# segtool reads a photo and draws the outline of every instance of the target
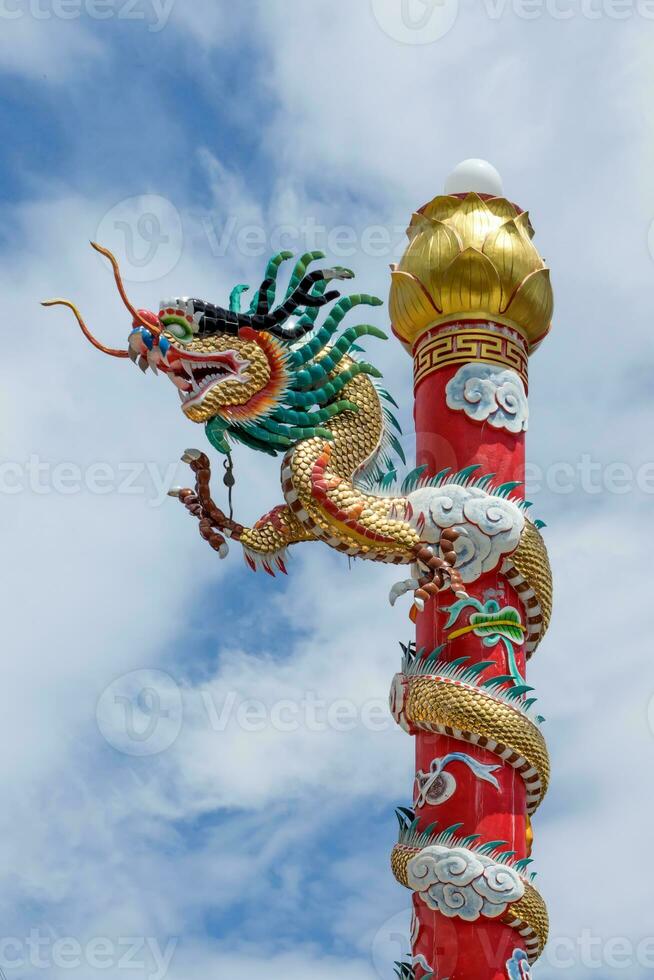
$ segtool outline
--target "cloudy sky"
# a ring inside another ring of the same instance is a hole
[[[557,585],[557,618],[530,674],[546,714],[555,781],[535,825],[537,869],[552,915],[553,944],[535,974],[541,980],[650,976],[654,967],[651,826],[654,713],[650,609],[654,459],[652,447],[653,113],[654,4],[642,0],[245,0],[0,0],[2,103],[0,286],[5,310],[2,400],[3,683],[0,687],[0,738],[5,746],[0,821],[0,959],[8,980],[129,975],[142,980],[248,977],[385,980],[404,950],[408,897],[388,873],[395,807],[411,793],[411,743],[384,714],[389,683],[398,663],[398,641],[409,636],[406,606],[387,607],[392,571],[347,563],[316,544],[297,551],[288,580],[250,575],[236,551],[221,564],[165,490],[185,477],[178,457],[204,435],[182,417],[171,385],[91,350],[62,311],[42,310],[38,300],[62,293],[77,300],[99,337],[120,347],[129,327],[109,273],[87,242],[97,236],[121,255],[135,303],[151,307],[167,295],[190,294],[224,303],[234,282],[257,282],[270,251],[319,247],[357,271],[359,288],[384,297],[410,212],[441,191],[446,174],[465,156],[486,156],[504,175],[507,195],[530,209],[539,247],[553,269],[557,301],[555,330],[531,364],[530,497],[545,521]],[[236,516],[250,522],[279,499],[277,465],[237,452]],[[394,342],[369,341],[368,351],[401,404],[410,444],[411,363]]]

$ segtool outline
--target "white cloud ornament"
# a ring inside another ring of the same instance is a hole
[[[438,844],[424,849],[409,862],[407,876],[409,887],[419,894],[429,908],[451,918],[458,918],[472,923],[482,917],[497,918],[503,916],[510,905],[521,900],[525,893],[525,883],[513,868],[495,861],[485,855],[462,848],[449,848]]]
[[[519,433],[528,430],[529,411],[527,394],[521,377],[513,370],[475,362],[463,366],[446,386],[447,406],[455,411],[462,411],[474,421],[487,422],[493,427],[506,430],[512,433]]]
[[[415,527],[423,541],[435,544],[439,542],[444,529],[455,527],[461,532],[454,546],[457,556],[457,567],[465,584],[474,582],[483,574],[496,568],[503,557],[516,551],[525,525],[525,517],[518,504],[507,498],[493,495],[480,488],[453,483],[437,487],[424,487],[410,494],[408,498],[412,510],[411,525]]]

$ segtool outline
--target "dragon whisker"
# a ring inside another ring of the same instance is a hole
[[[161,334],[162,330],[146,320],[133,305],[129,299],[123,284],[118,262],[114,255],[107,249],[95,242],[91,242],[92,248],[109,260],[112,266],[117,287],[124,304],[133,317],[134,325],[139,325],[143,327],[151,333],[157,335]]]
[[[129,355],[127,350],[119,350],[107,347],[96,339],[86,325],[84,320],[78,308],[71,302],[65,299],[58,298],[42,302],[41,306],[50,307],[60,305],[68,308],[73,312],[84,335],[93,346],[102,352],[111,356],[121,358],[127,358]]]

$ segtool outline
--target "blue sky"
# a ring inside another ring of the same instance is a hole
[[[465,156],[487,156],[502,171],[508,196],[530,208],[539,246],[552,268],[557,302],[555,330],[531,364],[530,496],[545,521],[557,584],[556,620],[531,672],[547,718],[555,781],[535,825],[537,871],[551,910],[553,943],[534,975],[545,980],[648,976],[654,964],[650,830],[654,711],[648,616],[654,473],[651,433],[653,151],[651,98],[654,21],[646,3],[576,0],[523,4],[445,0],[409,35],[392,0],[224,2],[107,2],[98,21],[93,4],[68,0],[69,20],[51,0],[1,2],[0,285],[5,304],[2,459],[4,680],[0,694],[0,736],[7,747],[0,819],[0,950],[8,979],[123,976],[129,938],[141,937],[129,975],[144,980],[252,977],[372,980],[391,976],[409,900],[387,872],[396,806],[411,792],[411,744],[384,714],[387,691],[410,627],[404,607],[387,607],[392,571],[347,563],[316,545],[297,551],[287,581],[250,575],[235,552],[219,563],[165,489],[185,478],[179,455],[204,436],[182,417],[170,385],[92,351],[63,314],[37,306],[50,294],[74,297],[101,339],[120,346],[130,328],[105,267],[87,245],[98,235],[121,256],[134,302],[152,308],[166,295],[190,294],[224,302],[236,281],[256,283],[280,234],[298,251],[317,242],[356,273],[358,288],[384,297],[410,212],[441,191],[446,174]],[[277,465],[244,452],[237,454],[236,514],[248,523],[279,500]],[[399,402],[411,446],[411,364],[394,342],[370,341],[367,348]],[[136,756],[116,694],[134,698],[145,688],[159,700],[134,700],[135,727],[161,722]],[[387,244],[370,247],[370,228],[381,229]],[[373,319],[386,327],[385,307]]]

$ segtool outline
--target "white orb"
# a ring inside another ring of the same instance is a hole
[[[446,179],[445,194],[457,194],[474,192],[493,195],[499,197],[503,196],[503,184],[502,177],[494,166],[487,161],[480,159],[471,158],[459,163]]]

